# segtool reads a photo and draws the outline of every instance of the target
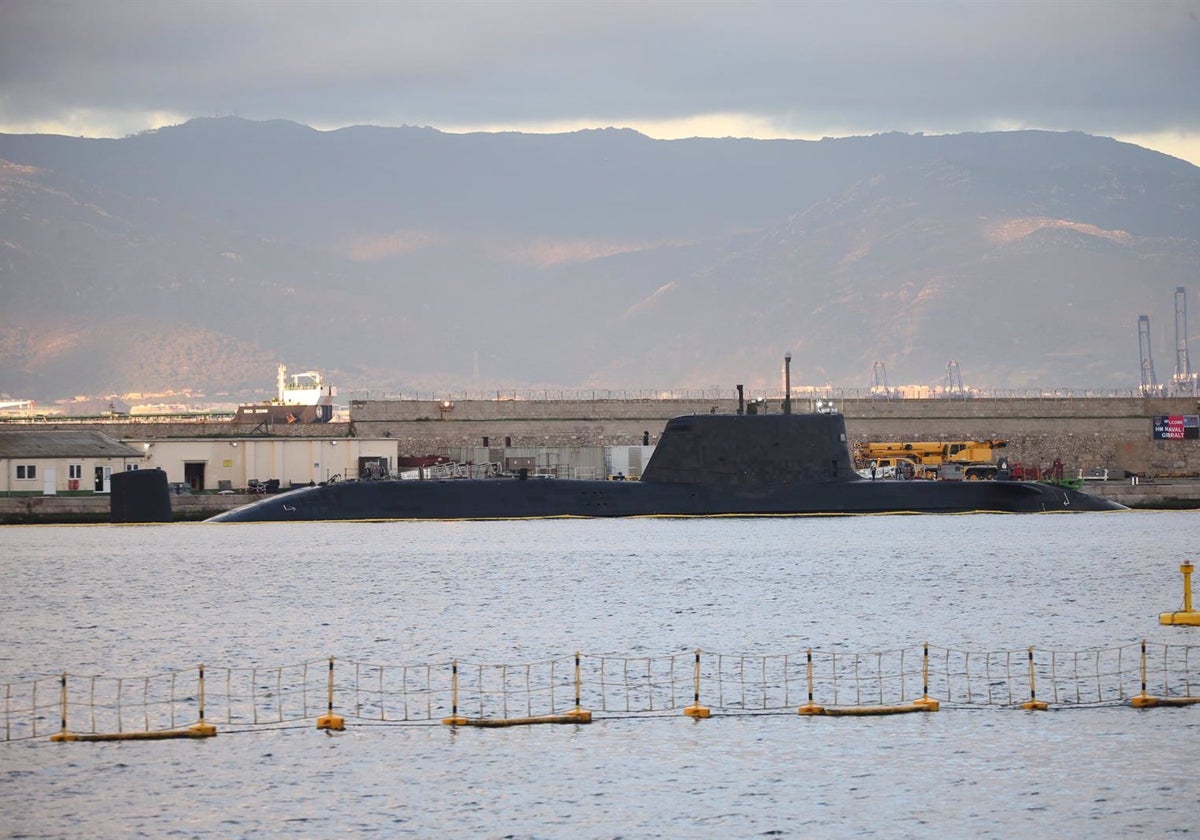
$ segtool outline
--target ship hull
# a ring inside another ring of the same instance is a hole
[[[419,520],[581,517],[805,515],[836,514],[1006,512],[1015,513],[1123,510],[1121,505],[1063,487],[1019,482],[862,481],[815,483],[748,492],[683,484],[652,484],[637,482],[499,478],[352,482],[297,489],[223,513],[209,521],[223,522],[341,520]]]
[[[214,516],[216,522],[411,519],[423,520],[574,517],[699,516],[913,513],[1089,511],[1122,509],[1118,504],[1059,486],[1005,481],[869,481],[857,476],[847,447],[844,418],[833,414],[784,415],[688,415],[669,420],[640,481],[584,481],[520,477],[508,478],[362,481],[302,488]]]

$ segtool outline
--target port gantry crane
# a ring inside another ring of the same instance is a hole
[[[1139,350],[1140,354],[1141,376],[1140,392],[1143,397],[1160,396],[1162,390],[1157,383],[1151,351],[1150,328],[1150,321],[1148,315],[1140,315],[1138,319]]]
[[[1175,371],[1172,381],[1172,393],[1177,396],[1198,396],[1198,375],[1191,370],[1188,351],[1186,289],[1182,286],[1178,286],[1175,295],[1175,326],[1176,354]]]
[[[869,390],[869,394],[873,397],[881,397],[885,399],[892,399],[894,395],[889,386],[885,366],[883,360],[878,360],[874,362],[873,371],[873,378],[872,385]]]
[[[963,398],[967,396],[966,389],[964,388],[958,361],[956,360],[950,360],[947,365],[947,370],[944,385],[945,396],[956,398]]]

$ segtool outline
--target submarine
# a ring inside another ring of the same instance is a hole
[[[977,481],[871,480],[857,474],[849,451],[843,415],[835,413],[746,413],[740,406],[737,414],[688,414],[670,419],[639,481],[556,479],[518,476],[411,480],[390,479],[342,482],[304,487],[262,499],[211,517],[208,522],[245,522],[347,520],[463,520],[574,517],[817,515],[898,513],[1037,512],[1123,511],[1125,506],[1060,485],[998,480]]]

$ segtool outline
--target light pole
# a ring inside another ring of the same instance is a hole
[[[790,365],[792,356],[789,350],[785,355],[785,394],[783,404],[783,414],[791,414],[791,396],[790,373]]]

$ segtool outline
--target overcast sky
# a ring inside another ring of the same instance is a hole
[[[688,2],[600,0],[461,0],[370,2],[226,0],[0,0],[0,132],[119,136],[196,117],[234,114],[253,119],[283,118],[326,129],[355,124],[431,126],[448,131],[489,130],[557,131],[604,126],[632,127],[654,137],[726,136],[811,138],[892,131],[939,133],[1021,128],[1076,130],[1135,142],[1200,164],[1200,0],[1013,0],[1009,2],[847,0],[843,2]]]

